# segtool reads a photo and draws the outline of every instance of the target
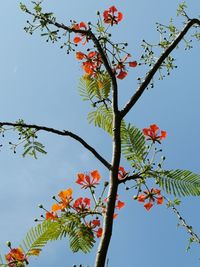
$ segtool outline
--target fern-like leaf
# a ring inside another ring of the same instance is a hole
[[[48,242],[53,241],[64,238],[67,236],[69,237],[70,245],[73,252],[76,252],[80,250],[85,253],[89,252],[95,243],[94,236],[91,229],[84,225],[81,221],[80,217],[72,213],[67,214],[63,216],[57,220],[53,221],[46,220],[30,230],[27,234],[25,238],[20,246],[29,256],[38,255],[42,249]]]
[[[158,180],[160,185],[167,193],[172,194],[176,196],[188,196],[190,195],[195,196],[199,196],[200,194],[200,175],[187,170],[181,170],[177,169],[177,170],[164,171],[158,175]]]
[[[139,129],[134,126],[131,126],[130,124],[125,128],[123,128],[122,141],[122,152],[127,160],[135,162],[136,161],[143,161],[144,158],[146,154],[145,138],[143,134]]]
[[[96,110],[89,113],[88,115],[88,119],[89,123],[94,123],[94,125],[103,129],[109,133],[111,136],[112,134],[112,123],[113,119],[112,110],[110,108],[106,108],[103,104],[96,109]]]
[[[50,221],[45,221],[42,223],[37,225],[37,226],[30,229],[25,238],[20,246],[24,251],[27,251],[28,256],[30,251],[31,254],[31,251],[36,250],[40,251],[49,241],[57,240],[62,232],[63,230],[59,222],[55,221],[54,222]]]
[[[102,100],[108,98],[110,93],[111,83],[109,75],[107,73],[103,73],[105,74],[101,74],[97,79],[87,76],[89,77],[81,77],[79,87],[79,93],[83,100],[85,101],[89,101],[93,102],[93,99],[96,98],[95,102],[96,101]]]
[[[95,93],[95,88],[96,84],[94,80],[86,79],[83,77],[81,77],[79,85],[79,93],[83,100],[84,101],[90,101],[92,102],[93,97],[94,99]]]
[[[70,247],[74,253],[80,250],[85,253],[88,253],[94,245],[95,241],[94,239],[94,235],[91,229],[82,224],[80,224],[79,227],[76,227],[73,232],[71,232],[69,236],[70,243]]]

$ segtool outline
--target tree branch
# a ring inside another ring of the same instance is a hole
[[[60,29],[62,29],[68,32],[79,33],[83,35],[87,36],[93,41],[94,45],[97,49],[100,55],[104,65],[111,79],[113,92],[113,100],[115,112],[118,112],[118,94],[116,77],[110,65],[109,60],[106,53],[104,51],[99,41],[91,30],[91,28],[90,28],[87,30],[76,29],[72,27],[67,26],[62,23],[59,23],[56,21],[48,19],[45,20],[51,25],[55,25],[54,26]],[[38,19],[41,19],[41,16],[37,15],[33,13],[28,10],[26,10],[27,13],[33,16]]]
[[[173,204],[169,207],[171,207],[173,211],[176,215],[180,223],[180,225],[184,227],[191,236],[193,241],[199,243],[200,245],[200,239],[197,234],[193,231],[192,227],[187,224],[185,220],[180,214],[176,207]],[[165,198],[167,200],[168,204],[169,202],[170,201]]]
[[[44,131],[48,132],[62,136],[68,136],[77,141],[80,143],[96,157],[107,169],[110,169],[111,167],[110,163],[105,160],[96,150],[85,141],[79,136],[69,131],[65,130],[61,131],[56,129],[38,125],[21,123],[2,122],[0,122],[0,127],[5,126],[22,127],[27,128],[31,128],[35,129],[39,131]]]
[[[179,34],[177,37],[168,47],[163,53],[152,68],[151,68],[146,77],[139,87],[138,88],[134,95],[131,97],[129,101],[121,111],[120,113],[122,117],[126,116],[126,115],[139,99],[151,81],[153,77],[156,73],[164,61],[177,46],[179,43],[183,38],[191,27],[195,24],[198,24],[200,27],[200,20],[194,18],[187,22],[187,23],[183,29]]]

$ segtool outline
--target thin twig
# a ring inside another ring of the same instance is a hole
[[[36,129],[37,131],[41,131],[40,130],[56,134],[62,136],[68,136],[72,138],[80,143],[96,157],[107,169],[110,169],[111,167],[110,163],[103,158],[97,151],[84,140],[81,137],[74,133],[66,130],[63,130],[63,131],[48,127],[44,126],[37,125],[33,124],[17,123],[7,122],[0,122],[0,127],[5,126],[21,127],[28,128]]]
[[[180,225],[184,227],[188,233],[192,236],[192,240],[195,242],[199,243],[200,245],[200,239],[196,233],[194,232],[192,227],[188,225],[184,218],[181,216],[179,212],[175,206],[176,205],[170,204],[170,208],[171,207],[173,211],[176,215],[180,223]],[[165,198],[167,200],[168,204],[169,202],[170,201]]]

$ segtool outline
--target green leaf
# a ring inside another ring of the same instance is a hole
[[[112,125],[113,117],[111,108],[106,108],[103,104],[96,109],[96,110],[89,113],[88,115],[88,119],[89,123],[93,123],[94,125],[103,129],[109,133],[111,136],[113,132],[112,129]]]
[[[81,77],[79,85],[79,93],[80,95],[84,101],[92,101],[93,97],[94,99],[95,93],[95,88],[96,84],[94,80],[83,78],[85,77]]]
[[[127,160],[136,162],[139,161],[143,161],[146,154],[145,138],[141,130],[129,124],[126,128],[123,128],[122,141],[122,152]]]
[[[161,186],[168,194],[172,194],[176,196],[190,196],[188,195],[199,196],[200,194],[200,175],[187,170],[182,170],[176,169],[178,170],[165,171],[161,172],[158,174],[160,187]]]
[[[94,237],[92,230],[82,223],[80,218],[78,214],[69,213],[68,215],[64,215],[57,220],[53,221],[47,220],[30,229],[25,238],[20,246],[24,250],[22,251],[27,251],[26,254],[32,256],[38,256],[38,255],[42,249],[48,242],[53,241],[64,238],[69,237],[70,246],[73,252],[81,251],[85,253],[89,252],[93,246],[95,242]]]
[[[86,101],[90,101],[92,102],[104,100],[108,98],[110,93],[111,83],[109,75],[106,73],[102,73],[102,74],[97,77],[98,78],[86,77],[81,77],[79,85],[79,93],[83,100]],[[95,98],[96,98],[94,101],[92,100]]]

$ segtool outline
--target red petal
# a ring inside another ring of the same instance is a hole
[[[167,137],[167,132],[165,131],[161,131],[160,141],[161,140],[162,140]]]
[[[94,57],[97,53],[96,51],[92,51],[90,52],[89,52],[87,57],[90,58]]]
[[[96,235],[99,239],[102,235],[103,231],[102,227],[101,229],[100,227],[96,233]]]
[[[161,196],[162,197],[158,197],[157,200],[157,204],[163,204],[164,200],[165,199]]]
[[[127,72],[121,70],[119,74],[117,76],[118,79],[123,79],[127,76]]]
[[[76,36],[76,38],[75,36],[73,40],[75,44],[76,44],[80,42],[81,42],[82,38],[78,36]]]
[[[120,209],[124,207],[125,205],[125,203],[119,200],[118,201],[117,206],[114,208]]]
[[[91,174],[92,178],[98,182],[99,181],[101,177],[98,171],[99,170],[95,170],[91,172]]]
[[[118,12],[118,22],[120,22],[123,18],[123,14],[120,12]]]
[[[144,202],[146,198],[147,197],[143,194],[139,194],[141,195],[138,195],[137,200],[140,202]]]
[[[137,65],[137,61],[131,61],[133,62],[129,62],[129,67],[136,67]]]
[[[155,134],[159,129],[159,127],[155,124],[151,125],[150,124],[150,128]]]
[[[144,206],[146,209],[148,211],[152,208],[153,204],[150,202],[146,203]]]
[[[111,6],[109,9],[110,12],[113,13],[117,11],[116,7],[115,6]]]

